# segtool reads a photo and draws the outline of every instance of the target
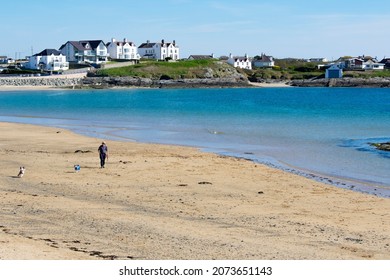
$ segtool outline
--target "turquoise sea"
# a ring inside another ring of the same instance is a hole
[[[341,187],[366,192],[390,198],[390,153],[379,151],[369,145],[370,142],[379,142],[390,141],[390,89],[354,88],[242,88],[240,89],[141,89],[73,91],[71,90],[0,92],[0,121],[27,123],[66,128],[81,134],[107,139],[184,145],[199,147],[207,151],[249,159]]]

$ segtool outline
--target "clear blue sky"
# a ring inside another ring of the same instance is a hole
[[[243,0],[239,1],[227,0],[92,0],[65,0],[61,1],[45,0],[12,0],[2,2],[0,24],[0,55],[24,57],[31,54],[31,48],[35,54],[46,48],[58,48],[68,40],[102,39],[105,43],[113,37],[119,39],[127,38],[139,45],[147,40],[154,41],[171,41],[175,39],[181,50],[181,57],[186,57],[191,54],[209,54],[213,53],[217,56],[230,54],[254,56],[263,52],[278,58],[289,57],[306,58],[317,57],[336,58],[346,55],[356,56],[365,54],[381,58],[385,56],[390,57],[390,0]]]

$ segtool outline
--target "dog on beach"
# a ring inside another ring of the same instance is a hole
[[[24,176],[26,168],[25,170],[25,167],[20,167],[19,173],[18,173],[17,177],[21,178],[22,177]]]
[[[74,165],[74,168],[76,172],[79,172],[80,170],[80,165]]]

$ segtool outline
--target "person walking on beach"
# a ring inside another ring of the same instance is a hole
[[[104,168],[105,166],[105,162],[107,158],[108,160],[108,149],[106,144],[104,143],[106,142],[101,142],[103,143],[99,146],[98,150],[99,152],[100,162],[101,168]]]

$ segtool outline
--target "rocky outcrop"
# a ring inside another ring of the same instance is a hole
[[[211,78],[185,79],[159,79],[159,80],[147,78],[127,77],[90,77],[84,78],[81,82],[82,87],[102,88],[123,87],[140,87],[163,88],[191,88],[224,87],[248,87],[248,81],[241,76],[237,76],[239,77]]]
[[[389,151],[390,153],[390,142],[386,142],[384,143],[370,143],[371,145],[376,147],[376,149],[384,151]]]
[[[390,78],[381,78],[352,78],[330,79],[320,79],[298,80],[293,80],[291,83],[292,86],[305,87],[362,87],[360,88],[369,87],[373,87],[377,88],[386,87],[390,87]]]

